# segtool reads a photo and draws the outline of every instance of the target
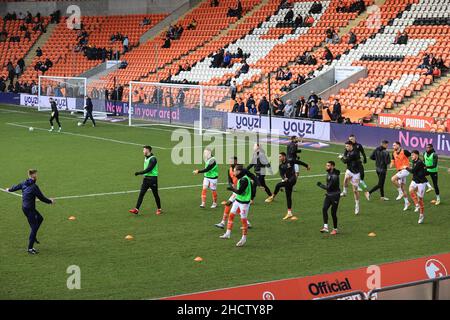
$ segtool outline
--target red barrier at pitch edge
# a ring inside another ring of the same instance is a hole
[[[450,253],[438,255],[403,261],[369,266],[361,268],[325,274],[260,283],[230,288],[221,289],[164,298],[170,300],[285,300],[308,300],[357,291],[362,291],[366,294],[373,289],[440,277],[448,275],[447,270],[450,270]]]

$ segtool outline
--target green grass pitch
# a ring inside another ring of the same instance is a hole
[[[156,217],[153,197],[148,193],[139,216],[132,216],[127,211],[135,205],[137,193],[61,199],[53,206],[37,204],[45,219],[40,234],[40,255],[30,256],[25,252],[29,228],[22,211],[19,197],[0,192],[0,299],[136,299],[155,298],[279,279],[316,274],[445,252],[449,251],[450,176],[443,167],[440,174],[442,204],[437,208],[429,205],[434,193],[426,194],[426,219],[424,225],[417,225],[418,215],[411,210],[407,213],[402,212],[402,204],[394,200],[396,192],[389,182],[386,188],[390,202],[380,202],[375,194],[371,203],[361,198],[361,215],[354,216],[352,196],[342,199],[339,211],[340,234],[335,237],[318,233],[322,223],[321,208],[324,194],[316,185],[316,181],[324,181],[324,177],[309,177],[324,173],[324,162],[334,158],[342,172],[344,168],[335,155],[305,148],[301,159],[313,166],[310,172],[303,171],[294,193],[294,212],[300,220],[286,222],[281,219],[286,214],[284,193],[271,204],[264,204],[265,195],[259,190],[249,216],[254,228],[249,231],[247,246],[240,248],[234,247],[240,236],[240,223],[236,222],[232,239],[227,241],[218,238],[223,233],[212,225],[222,218],[222,209],[200,209],[200,186],[180,189],[168,187],[200,185],[203,177],[191,175],[195,165],[174,166],[171,161],[171,129],[166,127],[130,128],[125,125],[100,123],[98,127],[78,127],[76,119],[62,118],[64,134],[46,132],[48,114],[4,106],[0,108],[0,187],[5,188],[24,179],[27,168],[39,168],[39,184],[46,196],[53,197],[106,193],[139,189],[142,178],[132,175],[137,170],[141,170],[143,161],[141,145],[148,144],[162,147],[153,149],[160,166],[159,188],[170,188],[160,191],[165,214]],[[81,290],[68,290],[66,286],[68,275],[66,271],[71,264],[81,267]],[[228,198],[229,194],[224,185],[219,185],[219,201]],[[366,182],[371,186],[376,182],[376,174],[367,172]],[[329,152],[342,152],[343,146],[331,146],[323,150]],[[225,183],[227,166],[222,165],[220,181]],[[136,237],[131,242],[124,239],[128,233]],[[205,260],[200,263],[193,261],[198,255]],[[448,168],[450,163],[443,159],[440,164]],[[374,169],[370,160],[365,170]],[[272,189],[276,183],[272,179],[268,184]],[[374,238],[367,236],[372,231],[378,235]],[[74,222],[67,219],[72,215],[77,217]],[[27,130],[29,126],[36,128],[32,133]]]

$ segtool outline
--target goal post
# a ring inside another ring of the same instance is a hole
[[[38,111],[45,111],[51,108],[49,99],[53,98],[57,104],[58,109],[65,110],[76,111],[74,110],[82,111],[84,110],[87,88],[87,79],[80,77],[69,77],[47,76],[39,76],[38,91]]]
[[[128,93],[129,105],[128,120],[130,126],[148,126],[157,125],[179,127],[183,127],[193,129],[201,135],[205,129],[213,131],[226,132],[227,114],[226,112],[229,107],[231,98],[229,87],[195,85],[133,81],[129,83]]]

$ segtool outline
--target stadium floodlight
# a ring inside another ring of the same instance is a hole
[[[161,83],[133,81],[129,83],[128,93],[129,97],[129,126],[147,126],[158,125],[194,129],[200,136],[206,128],[211,131],[224,132],[226,129],[226,121],[227,113],[220,110],[228,108],[231,100],[229,87]]]
[[[48,76],[39,76],[38,91],[38,111],[45,111],[51,109],[50,105],[49,98],[54,98],[59,109],[63,110],[78,111],[83,111],[84,109],[87,89],[87,79],[80,77],[70,77]]]

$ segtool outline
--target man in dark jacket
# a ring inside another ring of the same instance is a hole
[[[31,230],[29,237],[28,252],[30,254],[37,254],[38,252],[34,247],[33,249],[34,243],[40,244],[37,238],[37,233],[43,221],[43,218],[36,208],[36,204],[35,203],[37,198],[42,202],[49,204],[54,204],[54,200],[46,198],[42,193],[36,183],[37,179],[37,170],[31,168],[28,172],[28,179],[21,183],[5,190],[8,192],[14,192],[22,189],[22,209],[27,219],[30,226]]]
[[[269,109],[270,109],[269,103],[266,97],[264,95],[258,105],[258,110],[260,115],[267,115],[269,113]]]
[[[86,100],[86,106],[83,108],[87,111],[86,112],[85,118],[82,124],[85,125],[88,119],[90,118],[93,124],[93,127],[97,126],[96,125],[93,115],[93,105],[92,101],[90,97],[87,97]]]
[[[272,193],[266,183],[265,179],[268,169],[270,170],[270,164],[264,151],[259,144],[254,144],[254,151],[253,156],[251,162],[247,168],[248,171],[253,167],[258,181],[258,185],[266,192],[269,197],[273,194]]]
[[[365,193],[366,198],[370,199],[370,195],[379,189],[380,190],[381,200],[388,201],[389,199],[385,197],[384,191],[385,179],[386,181],[387,168],[391,161],[391,158],[389,153],[387,150],[388,145],[388,141],[383,140],[380,146],[375,149],[371,154],[370,159],[375,161],[376,167],[376,172],[378,176],[378,184],[369,191]]]
[[[336,235],[338,232],[337,222],[338,223],[337,217],[337,213],[340,197],[340,183],[339,179],[340,171],[335,168],[335,161],[329,161],[326,165],[327,177],[327,181],[326,185],[322,184],[321,182],[317,182],[317,186],[318,186],[326,191],[325,200],[324,200],[322,212],[323,212],[323,220],[324,224],[322,229],[319,231],[322,233],[329,233],[328,224],[328,210],[331,206],[331,213],[333,221],[333,229],[330,235]]]

